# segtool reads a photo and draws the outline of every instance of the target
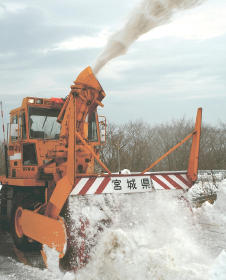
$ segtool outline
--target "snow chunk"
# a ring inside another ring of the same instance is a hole
[[[224,250],[222,250],[222,251],[218,257],[216,259],[210,271],[210,280],[225,280],[226,278],[226,251]]]

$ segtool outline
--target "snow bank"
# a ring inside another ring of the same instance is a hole
[[[226,180],[217,185],[217,200],[213,205],[207,202],[199,208],[190,209],[185,202],[177,197],[178,191],[163,191],[147,194],[107,196],[98,195],[73,198],[70,202],[70,212],[73,223],[72,231],[76,234],[76,246],[84,244],[84,238],[78,230],[81,226],[81,216],[85,225],[83,232],[86,237],[86,246],[91,249],[89,262],[85,267],[81,267],[76,273],[68,272],[62,276],[62,280],[109,280],[134,279],[145,280],[150,279],[173,280],[200,280],[204,279],[217,280],[226,279],[226,271],[225,267],[226,257],[226,238],[225,234],[226,218]],[[201,190],[197,184],[191,192],[195,192],[195,188]],[[72,259],[79,265],[78,257]]]
[[[75,224],[79,224],[77,217],[81,215],[90,221],[90,225],[86,229],[86,235],[91,242],[98,242],[90,253],[91,257],[87,266],[80,270],[76,275],[76,280],[91,279],[102,279],[106,280],[123,279],[156,279],[206,279],[209,264],[208,251],[204,255],[205,248],[201,248],[194,233],[195,227],[190,209],[184,205],[184,201],[176,198],[176,192],[165,192],[161,192],[131,195],[121,195],[105,197],[101,196],[89,197],[85,199],[77,198],[71,202],[72,215]],[[104,219],[110,219],[112,225],[108,227],[103,224],[104,230],[97,235],[97,225]]]
[[[226,278],[226,252],[223,250],[214,262],[214,263],[210,271],[210,280],[225,280]]]

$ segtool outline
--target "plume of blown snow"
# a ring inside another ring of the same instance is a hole
[[[192,220],[192,214],[189,208],[184,207],[184,201],[177,199],[175,192],[157,192],[151,193],[128,195],[103,196],[87,197],[86,201],[81,198],[74,198],[71,202],[71,214],[76,226],[77,216],[85,216],[90,222],[86,229],[85,234],[88,241],[96,241],[95,246],[91,243],[89,254],[90,258],[88,265],[76,272],[75,280],[80,280],[88,279],[93,280],[115,280],[128,279],[135,280],[138,278],[142,280],[153,279],[159,279],[170,280],[174,279],[199,280],[207,278],[207,268],[209,264],[208,252],[204,253],[205,249],[200,247],[195,237],[195,227]],[[106,227],[100,222],[107,218],[111,220],[111,225]],[[102,231],[97,232],[101,225]],[[95,224],[100,225],[95,230]]]
[[[125,54],[134,41],[136,41],[141,35],[146,33],[152,29],[156,27],[164,24],[168,22],[172,16],[176,11],[188,9],[202,3],[205,0],[143,0],[132,12],[128,20],[122,28],[113,34],[110,37],[105,48],[98,58],[93,68],[94,73],[97,74],[103,66],[107,63],[112,59],[121,55]]]

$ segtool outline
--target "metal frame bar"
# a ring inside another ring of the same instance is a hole
[[[173,147],[153,163],[150,166],[140,173],[142,175],[147,172],[156,165],[163,159],[166,157],[192,137],[192,145],[191,147],[189,160],[188,169],[187,173],[189,178],[194,183],[197,179],[198,166],[199,152],[200,141],[201,131],[202,110],[202,108],[198,108],[197,113],[195,127],[194,131],[188,135],[180,142]]]

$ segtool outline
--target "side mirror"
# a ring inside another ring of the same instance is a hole
[[[105,144],[106,142],[106,117],[104,116],[99,116],[98,118],[99,126],[100,136],[100,140],[101,144]]]

